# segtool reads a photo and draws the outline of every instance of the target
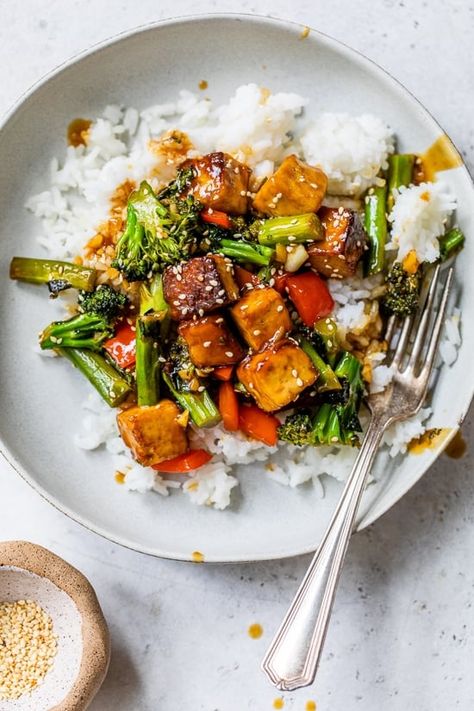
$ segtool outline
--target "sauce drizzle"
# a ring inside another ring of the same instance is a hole
[[[418,455],[429,449],[435,449],[439,447],[452,430],[449,428],[432,428],[427,430],[419,437],[415,438],[409,442],[407,449],[410,454]]]
[[[87,145],[89,132],[92,121],[87,119],[77,118],[70,122],[67,129],[67,140],[69,145],[76,147],[83,145]]]
[[[449,138],[446,134],[442,134],[434,142],[420,157],[421,161],[421,165],[417,165],[417,169],[422,171],[422,181],[418,175],[418,182],[429,181],[435,181],[438,172],[453,169],[462,165],[463,161],[459,153]]]
[[[460,459],[466,452],[467,448],[467,444],[460,430],[458,430],[449,444],[446,446],[445,453],[447,456],[453,459]]]
[[[263,633],[263,629],[261,625],[258,623],[254,623],[249,626],[248,631],[248,635],[253,639],[257,639],[261,637]]]

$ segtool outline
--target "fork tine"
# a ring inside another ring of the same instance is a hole
[[[390,346],[390,343],[393,337],[394,331],[395,331],[396,321],[397,320],[395,315],[391,315],[387,322],[386,332],[384,338],[387,343],[388,346]]]
[[[431,280],[424,305],[421,318],[418,324],[417,332],[408,363],[407,368],[413,371],[415,368],[418,358],[423,346],[427,327],[431,314],[434,301],[436,294],[436,288],[438,283],[440,272],[440,265],[438,264],[435,269]]]
[[[399,369],[402,360],[404,355],[410,332],[413,323],[414,317],[412,316],[408,316],[404,319],[402,328],[396,348],[391,364],[392,367]]]
[[[434,326],[431,335],[427,353],[423,366],[418,377],[423,377],[427,383],[429,377],[437,350],[438,343],[444,319],[451,285],[453,279],[454,269],[452,266],[449,270],[445,284],[438,312]]]

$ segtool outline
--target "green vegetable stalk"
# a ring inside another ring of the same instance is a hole
[[[298,341],[301,348],[308,356],[311,360],[319,374],[316,384],[316,389],[320,392],[325,392],[337,390],[341,390],[341,385],[335,372],[321,357],[311,343],[305,337],[298,337]]]
[[[212,247],[215,249],[213,250],[238,262],[255,264],[261,266],[265,266],[270,264],[275,252],[272,248],[257,244],[251,244],[246,242],[229,239],[222,239]]]
[[[132,387],[128,383],[103,356],[90,350],[70,348],[60,348],[59,352],[71,362],[89,381],[95,388],[110,407],[116,407],[122,403],[132,391]]]
[[[159,343],[157,339],[156,327],[156,323],[147,326],[146,322],[142,318],[138,318],[136,322],[136,362],[135,369],[136,377],[137,399],[138,405],[143,406],[151,406],[158,403],[160,395],[160,377],[161,371]]]
[[[388,213],[392,210],[395,200],[393,191],[403,186],[409,186],[413,180],[413,173],[416,156],[412,154],[394,154],[389,157],[388,182],[387,207]]]
[[[199,427],[211,427],[217,424],[221,419],[219,411],[209,394],[206,390],[197,393],[184,390],[179,390],[175,387],[171,378],[167,373],[163,373],[163,378],[173,396],[182,408],[188,410],[192,421]]]
[[[462,249],[465,241],[464,233],[456,226],[439,238],[440,257],[444,261]]]
[[[387,236],[386,202],[387,198],[387,187],[386,186],[372,188],[365,198],[365,229],[369,238],[369,248],[365,263],[365,271],[366,275],[376,274],[383,270],[385,261],[385,248]]]
[[[94,289],[96,278],[96,270],[86,267],[62,261],[19,257],[13,257],[10,266],[10,278],[16,280],[37,284],[48,284],[53,294],[68,288],[77,288],[88,292]]]
[[[309,213],[295,216],[270,218],[262,222],[258,232],[258,240],[260,244],[267,246],[274,246],[278,244],[282,244],[286,245],[310,242],[324,239],[324,229],[318,217],[313,213]]]

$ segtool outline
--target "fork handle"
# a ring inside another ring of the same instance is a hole
[[[271,644],[262,663],[262,668],[276,687],[287,692],[310,684],[314,681],[324,642],[338,582],[361,497],[384,430],[383,421],[373,417],[356,460],[330,524],[279,630]]]

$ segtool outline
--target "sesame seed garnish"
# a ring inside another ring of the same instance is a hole
[[[234,354],[232,351],[226,351],[225,353],[226,357],[231,358],[235,355]]]
[[[211,345],[211,341],[206,341],[203,343],[203,347],[205,348],[209,348]]]
[[[224,319],[221,317],[219,317],[215,322],[216,324],[220,324],[224,322]]]
[[[253,335],[255,336],[259,336],[261,334],[261,330],[257,329],[253,330]]]
[[[200,317],[204,316],[204,311],[201,307],[198,311],[199,316],[202,316]]]
[[[247,196],[247,192],[245,190],[241,190],[240,192],[240,196],[244,197]]]
[[[240,308],[241,311],[246,311],[244,310],[248,309],[248,304],[243,304],[245,305],[241,305]]]
[[[182,281],[182,275],[178,273],[177,272],[176,277],[177,281]]]
[[[225,301],[221,298],[216,298],[215,302],[218,304],[223,304],[224,302]]]
[[[181,292],[178,296],[178,299],[182,300],[186,300],[186,294],[182,293]]]
[[[254,384],[251,382],[249,382],[249,387],[250,389],[254,389]]]
[[[221,296],[225,295],[225,289],[222,289],[218,291],[218,295]]]
[[[302,379],[301,378],[297,378],[296,382],[299,387],[303,387],[304,383]]]
[[[204,276],[202,275],[198,275],[197,280],[201,282],[204,282]]]
[[[292,369],[292,376],[296,378],[298,377],[298,371],[296,369]]]
[[[284,310],[284,306],[280,304],[281,305],[277,306],[277,312],[282,312]]]
[[[202,392],[200,393],[204,392],[205,388],[202,384],[201,386],[200,386],[197,388],[198,392]]]
[[[53,659],[57,651],[57,639],[54,633],[51,617],[35,602],[31,600],[20,600],[13,602],[0,602],[0,627],[1,633],[0,656],[0,699],[14,700],[20,698],[23,694],[31,692],[41,683],[53,664]]]
[[[215,280],[210,280],[209,283],[211,286],[217,287],[219,285],[217,281]]]
[[[205,291],[209,291],[208,292],[212,291],[213,287],[211,285],[207,285],[205,288]]]

